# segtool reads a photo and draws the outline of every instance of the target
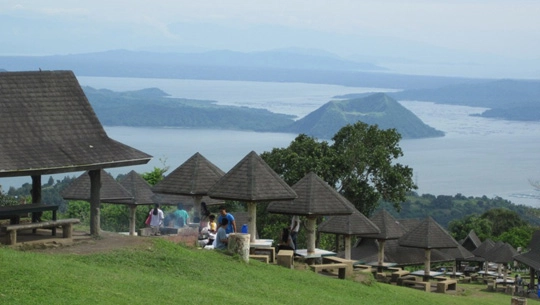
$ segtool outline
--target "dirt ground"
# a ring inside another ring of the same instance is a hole
[[[50,231],[42,234],[49,234],[48,238],[44,239],[37,239],[24,241],[24,236],[18,237],[22,242],[19,248],[23,250],[29,250],[38,252],[49,253],[84,254],[105,252],[128,247],[142,247],[149,244],[150,237],[129,236],[124,234],[103,231],[98,238],[91,236],[88,232],[78,231],[73,231],[73,238],[72,242],[66,242],[66,240],[61,238],[50,238]]]

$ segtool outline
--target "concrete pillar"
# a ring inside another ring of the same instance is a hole
[[[243,261],[247,263],[249,260],[250,237],[250,234],[230,233],[228,239],[228,251],[234,254],[238,254]]]

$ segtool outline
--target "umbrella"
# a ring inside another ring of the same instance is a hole
[[[430,273],[430,268],[431,250],[434,249],[455,248],[459,245],[449,233],[445,230],[432,218],[429,217],[416,227],[399,238],[398,242],[400,246],[424,249],[425,251],[425,261],[424,280],[427,281]]]
[[[249,220],[249,224],[248,228],[250,235],[251,242],[255,242],[256,232],[256,202],[291,200],[297,197],[296,192],[283,181],[265,161],[255,152],[251,151],[228,172],[213,185],[208,191],[208,195],[213,199],[233,200],[247,202],[248,206]]]
[[[307,216],[307,229],[308,233],[307,250],[308,254],[315,252],[315,242],[316,220],[317,216],[348,215],[354,213],[354,206],[344,197],[313,172],[310,172],[295,184],[292,188],[298,194],[298,198],[292,202],[272,202],[267,206],[267,211],[271,213],[294,215],[300,215]]]
[[[168,175],[161,181],[156,184],[152,189],[156,193],[157,193],[192,196],[194,199],[195,216],[200,216],[200,206],[203,196],[208,195],[208,191],[225,173],[199,153],[197,152],[186,161]]]

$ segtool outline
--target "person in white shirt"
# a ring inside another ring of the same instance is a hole
[[[159,208],[159,204],[155,204],[154,208],[149,212],[150,218],[151,216],[150,226],[153,230],[152,231],[154,235],[160,235],[160,227],[162,226],[164,218],[164,214],[162,210],[160,209]]]

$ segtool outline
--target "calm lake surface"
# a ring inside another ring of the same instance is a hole
[[[502,197],[515,203],[540,207],[540,199],[528,180],[540,180],[540,122],[512,122],[474,117],[469,114],[481,113],[484,109],[471,107],[440,105],[425,101],[400,101],[403,105],[422,119],[425,123],[446,133],[446,137],[411,140],[402,140],[400,144],[405,155],[397,161],[413,168],[419,194],[452,195],[459,193],[468,196]],[[390,89],[357,88],[329,85],[320,85],[297,83],[278,83],[157,79],[110,78],[94,77],[79,77],[80,85],[122,91],[156,87],[176,97],[210,100],[215,100],[220,104],[237,105],[267,109],[274,112],[296,115],[302,117],[329,101],[334,95],[376,91],[394,91]],[[293,134],[216,130],[196,130],[190,129],[111,127],[105,126],[106,131],[110,137],[154,156],[149,164],[108,170],[114,175],[132,170],[142,173],[167,164],[172,171],[197,151],[226,172],[252,150],[261,153],[276,147],[286,147],[297,136]],[[32,181],[27,177],[0,179],[0,183],[5,191],[10,186],[18,187],[23,183]],[[66,175],[77,176],[81,173],[67,173],[53,176],[56,180]]]

